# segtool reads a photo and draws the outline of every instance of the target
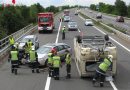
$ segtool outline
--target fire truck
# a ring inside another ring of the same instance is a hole
[[[44,13],[38,13],[38,31],[39,33],[49,31],[49,32],[53,32],[54,26],[54,16],[52,15],[55,15],[51,12],[48,12]]]

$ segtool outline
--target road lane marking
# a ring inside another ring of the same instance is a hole
[[[116,41],[116,40],[109,36],[111,40],[112,40],[122,47],[123,48],[129,52],[130,52],[130,49],[129,49],[120,43]],[[107,34],[105,33],[101,30],[94,26],[93,27],[103,34]]]
[[[59,26],[57,35],[55,43],[58,43],[59,34],[61,27],[62,22],[61,21]]]
[[[111,37],[109,38],[121,46],[128,51],[129,49],[124,46]],[[109,82],[114,90],[118,90],[113,81],[109,81]],[[103,34],[107,34],[105,33],[101,30],[94,26],[91,27],[93,27],[97,30]],[[81,19],[85,20],[82,16],[82,19],[80,15],[80,17]]]
[[[110,83],[114,90],[118,90],[115,85],[111,80]]]
[[[45,88],[44,90],[49,90],[50,85],[51,81],[51,76],[50,78],[48,74],[47,78]],[[62,22],[61,21],[59,26],[57,35],[55,43],[58,43],[59,34],[61,27]]]

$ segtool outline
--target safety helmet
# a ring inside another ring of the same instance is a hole
[[[113,56],[114,55],[108,55],[108,59],[112,62]]]
[[[51,51],[51,53],[55,53],[57,51],[53,48]]]

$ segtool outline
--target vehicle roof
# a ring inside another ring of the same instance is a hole
[[[48,43],[42,46],[53,47],[61,45],[65,45],[69,46],[67,44],[63,43]]]
[[[34,35],[28,35],[23,38],[34,38],[36,36]]]

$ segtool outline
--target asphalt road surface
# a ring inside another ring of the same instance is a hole
[[[104,23],[107,24],[111,24],[115,25],[120,28],[123,29],[125,29],[129,31],[130,29],[130,20],[126,20],[126,18],[124,23],[120,22],[116,22],[116,17],[110,16],[106,14],[102,14],[102,19],[97,19],[100,20]],[[92,10],[90,10],[86,8],[87,9],[84,9],[80,10],[90,17],[95,18],[96,20],[96,16],[98,12],[94,11],[93,10],[91,14],[90,11]]]
[[[75,61],[73,58],[72,65],[72,77],[71,79],[67,79],[65,78],[66,74],[66,69],[64,64],[60,71],[60,79],[61,80],[57,81],[52,78],[48,78],[48,73],[46,68],[42,70],[40,74],[35,73],[33,74],[31,73],[31,69],[26,66],[20,66],[22,67],[18,69],[18,75],[11,74],[10,69],[10,65],[7,61],[0,69],[0,90],[114,90],[112,86],[109,82],[105,82],[105,83],[104,87],[100,88],[101,87],[93,87],[92,82],[92,78],[87,78],[81,79],[79,76],[79,75],[75,62]],[[118,52],[117,71],[117,75],[114,82],[115,85],[118,90],[129,90],[130,88],[130,77],[129,79],[130,71],[130,67],[129,62],[130,64],[130,58],[129,51],[127,51],[118,44],[112,41],[117,47]],[[74,10],[71,10],[70,17],[71,15],[71,19],[77,21],[79,28],[79,30],[77,31],[67,31],[66,34],[66,39],[62,41],[62,37],[61,32],[59,33],[58,42],[62,42],[66,43],[72,47],[73,50],[73,39],[76,35],[80,35],[82,31],[83,33],[83,35],[104,35],[94,27],[92,26],[85,26],[84,24],[84,20],[74,15]],[[63,14],[60,14],[55,17],[55,27],[56,27],[53,33],[49,34],[49,33],[40,34],[36,33],[37,37],[38,36],[40,44],[40,46],[50,42],[55,42],[57,37],[58,30],[60,22],[59,21],[59,17]],[[67,28],[67,22],[63,22],[62,25],[63,26],[65,25]]]

